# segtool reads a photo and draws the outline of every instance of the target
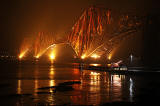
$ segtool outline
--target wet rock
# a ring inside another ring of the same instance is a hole
[[[60,85],[62,86],[57,86],[55,90],[54,91],[54,92],[59,91],[61,92],[66,91],[71,91],[75,89],[71,86],[69,86],[63,85],[65,86]]]
[[[70,85],[77,84],[81,84],[81,82],[79,81],[69,81],[67,82],[59,83],[57,87],[56,85],[54,92],[59,91],[61,92],[66,91],[71,91],[75,89]]]
[[[57,91],[63,92],[66,91],[71,91],[75,89],[70,85],[77,84],[81,84],[81,82],[79,81],[69,81],[67,82],[59,83],[58,86],[42,87],[37,89],[40,90],[45,90],[52,89],[54,93]],[[36,92],[39,94],[43,94],[48,92]]]
[[[69,81],[67,82],[59,83],[59,86],[62,86],[67,85],[65,86],[70,85],[77,84],[81,84],[81,82],[79,81]]]
[[[39,90],[48,90],[46,89],[56,88],[56,86],[52,86],[48,87],[43,87],[37,89]]]
[[[40,90],[45,90],[52,89],[53,93],[55,93],[57,91],[61,91],[59,92],[65,91],[69,91],[74,90],[72,86],[66,85],[57,85],[59,86],[49,87],[37,88]],[[39,94],[44,94],[48,92],[46,92],[36,92]],[[50,93],[49,91],[48,93]],[[53,88],[54,88],[54,89],[53,90]]]
[[[51,94],[51,92],[35,92],[38,94]]]

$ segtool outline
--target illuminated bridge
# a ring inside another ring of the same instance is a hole
[[[93,57],[97,58],[101,56],[105,56],[106,59],[110,59],[112,55],[112,50],[123,40],[130,35],[137,32],[137,31],[141,29],[142,25],[142,20],[141,18],[134,15],[129,15],[127,14],[119,16],[116,20],[112,15],[112,14],[111,10],[103,8],[100,8],[92,6],[84,11],[82,15],[73,26],[69,34],[64,37],[60,40],[56,40],[56,38],[53,38],[53,34],[51,33],[46,33],[42,32],[36,33],[38,35],[34,38],[30,39],[26,39],[23,43],[21,47],[19,58],[22,58],[27,52],[32,53],[34,57],[38,58],[47,52],[47,54],[49,54],[51,58],[54,58],[54,53],[53,49],[56,44],[67,44],[71,46],[75,52],[77,58],[79,58],[83,59],[89,57]]]

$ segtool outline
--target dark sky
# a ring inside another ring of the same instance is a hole
[[[10,51],[12,50],[14,51],[19,48],[21,42],[26,35],[27,37],[26,33],[38,32],[39,31],[49,32],[53,32],[61,37],[65,32],[69,31],[76,21],[81,15],[82,12],[88,7],[92,5],[102,6],[111,9],[113,13],[114,12],[120,13],[133,12],[141,13],[154,12],[160,10],[158,1],[152,0],[7,0],[4,2],[0,2],[0,37],[1,35],[0,44],[0,49],[4,49],[5,48]]]

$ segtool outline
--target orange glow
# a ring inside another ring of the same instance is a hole
[[[55,86],[55,81],[54,80],[50,80],[49,85],[51,86]]]
[[[26,54],[30,49],[32,45],[33,40],[31,39],[33,38],[27,38],[29,37],[25,38],[24,37],[24,41],[23,39],[21,46],[20,44],[20,48],[19,51],[20,49],[20,53],[18,57],[20,59],[22,59],[25,55],[26,57]]]
[[[50,75],[54,75],[54,71],[52,70],[50,70]]]
[[[79,69],[75,68],[73,70],[75,71],[73,72],[76,76],[77,73],[78,76],[79,72]]]
[[[54,54],[51,54],[50,56],[50,60],[51,58],[52,60],[56,58],[55,57]]]
[[[26,51],[21,52],[19,56],[19,59],[22,59],[25,55],[28,50],[24,50]]]
[[[54,78],[54,74],[55,74],[53,63],[50,67],[49,71],[48,75],[49,73],[49,78],[52,79]],[[52,61],[51,60],[51,62],[52,62]]]
[[[17,90],[17,94],[21,94],[22,91],[21,86],[21,80],[18,80],[18,85]]]
[[[43,55],[51,46],[52,46],[54,45],[50,45],[54,43],[54,38],[52,37],[52,33],[38,32],[33,46],[34,48],[34,52],[35,58],[38,54],[39,56],[39,57]]]
[[[96,54],[92,54],[94,55],[91,55],[91,57],[96,59],[99,58],[100,58],[100,56]]]
[[[21,59],[24,55],[24,53],[22,53],[19,55],[19,59]]]
[[[51,51],[49,55],[49,59],[50,59],[52,63],[54,59],[55,61],[55,51],[52,47],[51,50]]]
[[[50,80],[49,83],[50,87],[55,86],[55,81],[54,80]],[[53,91],[54,90],[50,89],[50,92],[53,93]]]
[[[82,55],[81,58],[81,59],[85,59],[86,57],[86,55]]]
[[[37,78],[34,82],[34,92],[38,92],[38,86],[39,88],[38,84],[38,82]],[[35,96],[37,96],[37,93],[34,93]]]
[[[111,60],[112,56],[112,54],[109,54],[108,59],[109,60]]]
[[[50,59],[53,60],[55,59],[55,54],[53,53],[50,54]]]
[[[93,43],[97,43],[96,42],[95,38],[96,39],[98,33],[99,38],[104,37],[100,35],[104,34],[103,33],[106,25],[110,24],[111,19],[111,15],[109,10],[102,10],[101,12],[101,9],[95,7],[91,7],[87,9],[89,10],[85,10],[81,17],[80,17],[72,28],[72,31],[67,38],[68,38],[68,42],[70,42],[71,46],[72,46],[76,53],[79,58],[83,59],[86,57],[81,54],[86,53],[84,54],[94,51],[96,46],[94,47],[90,47],[94,45]],[[102,15],[103,14],[105,15]]]
[[[50,78],[53,78],[54,72],[54,68],[52,64],[50,67],[50,73],[49,71]]]
[[[92,66],[101,66],[101,64],[89,64]]]
[[[94,75],[95,76],[100,75],[100,73],[95,72],[91,72],[90,75]]]
[[[49,52],[47,53],[49,58],[51,62],[51,64],[53,64],[55,59],[56,59],[56,51],[55,46],[57,45],[54,44],[50,46],[46,49],[49,49]]]
[[[40,52],[34,57],[38,59],[40,57],[44,54],[45,54],[47,50],[51,48],[52,49],[53,49],[54,46],[55,48],[55,44],[49,46],[43,50],[40,51],[42,52]],[[53,61],[54,57],[52,54],[50,57]],[[54,50],[52,50],[52,51],[53,51]]]
[[[37,55],[34,57],[38,59],[40,56],[41,55]]]
[[[108,67],[111,67],[111,64],[107,64]]]

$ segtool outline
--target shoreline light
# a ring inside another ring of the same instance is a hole
[[[53,54],[51,54],[50,57],[51,60],[54,60],[55,59],[55,55]]]
[[[96,54],[92,54],[94,55],[91,55],[91,57],[96,59],[99,58],[100,58],[100,56]]]
[[[112,54],[109,54],[108,59],[109,60],[111,60],[112,56]]]
[[[28,49],[20,53],[21,54],[17,57],[20,59],[22,59],[25,55],[28,50]]]
[[[82,55],[81,58],[81,59],[85,59],[86,57],[86,55]]]
[[[19,59],[23,59],[21,58],[25,55],[21,54],[19,55]]]
[[[55,54],[53,50],[52,50],[50,54],[49,55],[50,60],[54,60],[55,58]]]
[[[41,56],[38,55],[36,55],[35,58],[37,59]]]

